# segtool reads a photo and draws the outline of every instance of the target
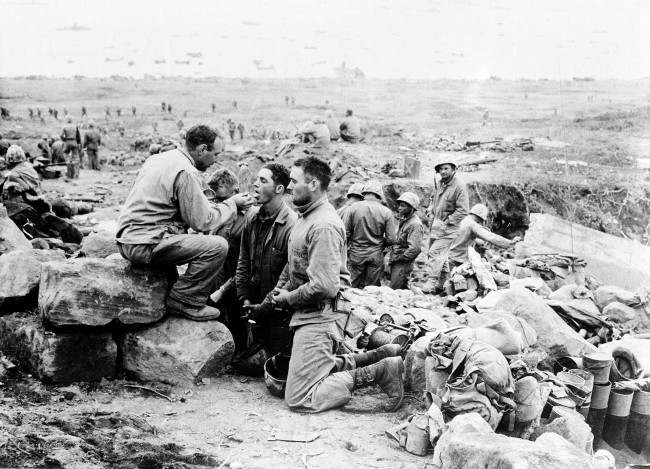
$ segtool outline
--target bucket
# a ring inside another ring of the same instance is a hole
[[[594,436],[594,448],[596,448],[602,437],[603,427],[607,412],[607,408],[611,389],[611,383],[594,383],[591,399],[591,404],[586,421],[591,428]]]
[[[561,357],[556,360],[554,368],[554,373],[558,374],[557,373],[564,370],[569,370],[583,368],[583,361],[581,357],[565,356],[566,357]]]
[[[407,452],[420,456],[424,456],[426,455],[430,445],[428,428],[429,422],[428,416],[423,414],[418,414],[413,416],[407,428],[407,437],[405,447]]]
[[[583,356],[583,367],[594,375],[594,383],[607,383],[609,380],[610,372],[612,361],[612,357],[608,354],[600,352],[594,352]]]
[[[640,453],[647,449],[650,442],[650,392],[639,390],[634,393],[630,411],[625,439],[625,444],[636,453]]]
[[[628,421],[632,402],[634,395],[634,391],[627,389],[611,389],[610,397],[603,429],[602,436],[603,440],[615,449],[622,449],[624,446],[624,441],[627,430]]]

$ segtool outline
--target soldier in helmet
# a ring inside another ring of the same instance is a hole
[[[494,233],[484,227],[486,221],[488,216],[488,208],[482,204],[476,204],[470,210],[469,214],[461,221],[457,235],[450,245],[448,257],[450,270],[468,261],[468,247],[472,245],[477,238],[503,248],[509,248],[521,240],[518,236],[510,240]]]
[[[431,288],[434,293],[441,293],[443,282],[441,276],[442,271],[447,268],[446,255],[448,248],[457,235],[460,223],[467,214],[469,206],[469,198],[466,186],[461,182],[456,174],[456,164],[449,161],[442,161],[435,165],[435,170],[440,176],[440,183],[436,188],[432,196],[431,202],[427,210],[427,215],[432,217],[430,232],[430,246],[428,254],[431,260]]]
[[[349,207],[344,215],[343,221],[345,226],[348,244],[348,267],[350,272],[352,288],[362,288],[368,285],[380,285],[380,282],[384,264],[384,249],[395,243],[397,234],[397,224],[391,210],[382,204],[383,189],[381,184],[377,181],[369,181],[363,186],[362,193],[364,200]]]
[[[413,269],[413,265],[417,257],[421,252],[424,229],[421,221],[416,212],[420,204],[420,200],[418,196],[412,192],[405,192],[397,199],[398,203],[398,211],[399,227],[396,244],[392,247],[392,251],[390,255],[389,262],[391,267],[390,274],[390,287],[394,289],[406,289],[408,284],[408,278]]]
[[[84,136],[84,148],[86,151],[88,157],[88,161],[89,169],[94,170],[101,170],[100,166],[98,154],[98,150],[101,143],[101,137],[99,132],[95,127],[95,123],[91,121],[88,125],[89,129]]]
[[[67,169],[67,177],[70,179],[75,179],[79,177],[79,170],[81,163],[80,155],[81,135],[78,127],[73,124],[73,119],[68,116],[67,123],[63,128],[61,134],[61,139],[64,141],[65,145],[64,151],[66,155]]]
[[[364,198],[361,192],[363,188],[364,184],[362,183],[353,183],[349,188],[346,195],[347,201],[337,210],[337,214],[344,220],[344,215],[348,208],[355,203],[364,200]]]
[[[50,146],[48,140],[48,135],[44,134],[42,137],[41,141],[37,144],[37,148],[41,151],[41,157],[43,158],[51,161],[52,155],[51,147]]]

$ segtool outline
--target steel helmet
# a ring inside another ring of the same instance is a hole
[[[11,145],[7,151],[6,155],[6,159],[7,163],[18,163],[26,161],[26,157],[24,151],[20,146],[16,145]]]
[[[397,200],[397,202],[403,202],[409,205],[414,209],[417,210],[420,204],[420,200],[419,198],[415,193],[411,192],[404,192]]]
[[[443,165],[447,164],[451,165],[455,169],[457,168],[457,164],[455,162],[451,161],[448,160],[450,159],[442,159],[435,163],[435,165],[434,168],[436,172],[439,172],[439,168]]]
[[[161,145],[156,143],[152,143],[149,147],[149,151],[150,155],[160,153],[162,147]]]
[[[347,192],[346,197],[350,197],[352,195],[363,197],[362,192],[364,185],[363,183],[353,183],[349,188]]]
[[[383,189],[381,183],[377,181],[372,180],[367,182],[366,182],[361,190],[362,194],[371,193],[376,194],[379,198],[383,197]]]
[[[271,394],[277,397],[283,398],[285,393],[290,357],[283,354],[279,353],[265,361],[264,367],[264,373],[265,385]]]
[[[483,204],[479,204],[481,203],[475,205],[471,208],[469,213],[477,216],[483,220],[483,221],[487,220],[488,212],[488,208]]]

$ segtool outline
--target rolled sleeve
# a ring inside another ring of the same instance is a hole
[[[180,215],[183,221],[195,231],[205,233],[215,232],[225,224],[232,220],[236,213],[236,204],[231,200],[227,200],[222,203],[211,206],[208,200],[203,193],[201,186],[197,178],[185,171],[181,171],[178,175],[174,184],[174,192],[179,205]]]

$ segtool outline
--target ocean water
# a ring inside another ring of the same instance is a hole
[[[636,79],[650,76],[650,0],[411,0],[407,1],[385,0],[185,0],[130,1],[120,0],[0,0],[0,76],[44,75],[51,76],[165,75],[247,77],[329,77],[339,75],[343,61],[346,69],[359,68],[369,78],[457,78],[478,79],[496,76],[509,79],[582,77]]]

